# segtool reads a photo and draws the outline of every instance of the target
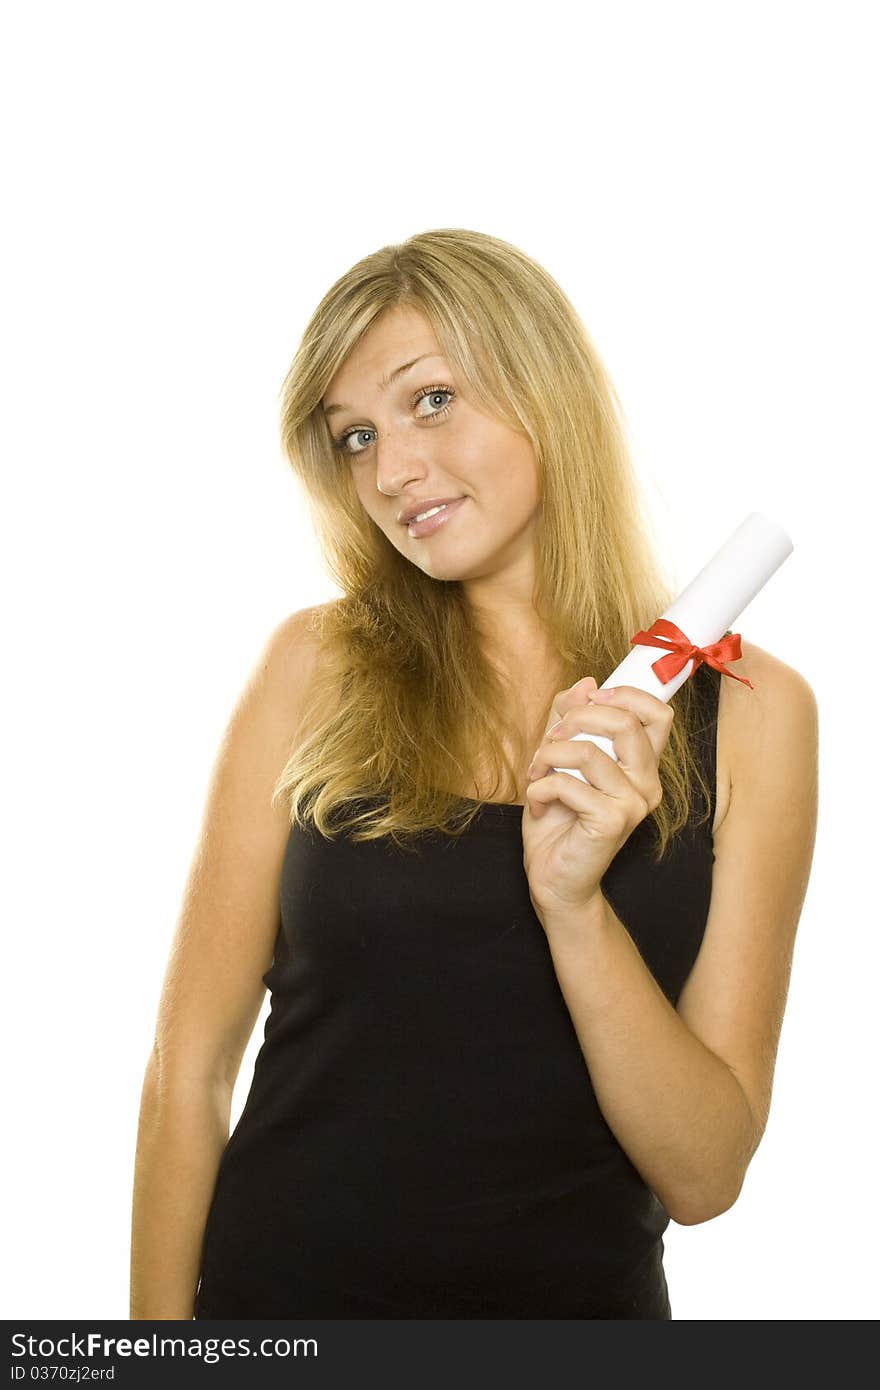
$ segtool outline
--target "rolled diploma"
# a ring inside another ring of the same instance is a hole
[[[752,512],[668,608],[660,616],[676,624],[694,645],[702,647],[719,641],[793,550],[791,539],[780,524],[764,513]],[[640,689],[667,703],[695,669],[694,659],[689,659],[681,670],[664,685],[652,669],[652,663],[666,655],[667,648],[636,644],[600,688],[607,689],[624,684]],[[574,739],[591,741],[618,762],[611,739],[598,734],[584,732],[573,735]],[[589,782],[577,768],[554,769]]]

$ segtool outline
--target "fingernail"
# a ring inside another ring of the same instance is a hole
[[[562,726],[563,720],[560,720],[550,728],[547,733],[547,737],[553,737],[557,730]]]
[[[597,689],[594,693],[592,697],[595,700],[602,700],[611,698],[613,694],[613,689]]]

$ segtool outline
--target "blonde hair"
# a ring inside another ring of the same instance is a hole
[[[459,785],[472,785],[469,772],[486,752],[495,777],[492,797],[510,796],[533,753],[527,733],[508,725],[517,692],[484,653],[477,624],[460,582],[434,580],[403,556],[364,512],[345,459],[336,450],[320,402],[332,378],[367,330],[391,307],[409,305],[428,318],[446,359],[485,409],[529,437],[536,456],[541,500],[535,534],[535,606],[570,684],[591,673],[601,685],[630,649],[630,637],[653,622],[676,596],[652,549],[625,437],[624,414],[612,383],[575,309],[549,273],[519,249],[489,235],[457,228],[427,231],[379,249],[358,262],[327,291],[305,329],[281,390],[281,446],[303,490],[326,565],[344,596],[313,611],[313,629],[321,649],[289,756],[274,789],[273,803],[287,799],[292,825],[310,822],[326,839],[345,829],[358,841],[389,835],[398,846],[431,829],[457,836],[480,811],[480,804],[447,790],[452,768]],[[689,817],[692,785],[698,781],[709,809],[709,792],[693,750],[702,706],[690,678],[672,698],[676,716],[658,768],[664,797],[651,816],[656,828],[655,861]],[[513,764],[502,747],[503,730],[516,750]],[[363,810],[365,798],[382,803]]]

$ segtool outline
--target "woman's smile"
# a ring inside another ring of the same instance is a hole
[[[408,524],[407,530],[410,537],[420,539],[434,534],[446,524],[452,516],[459,511],[466,497],[462,497],[451,503],[445,504],[420,521],[414,520]]]

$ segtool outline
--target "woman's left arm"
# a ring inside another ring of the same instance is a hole
[[[818,782],[818,713],[813,691],[797,671],[750,645],[749,672],[755,674],[754,692],[742,686],[730,690],[734,754],[730,807],[716,835],[711,904],[699,955],[674,1009],[660,988],[628,933],[601,892],[580,912],[541,915],[558,980],[584,1054],[601,1111],[625,1152],[676,1223],[697,1225],[732,1207],[767,1124],[777,1049],[788,987],[796,930],[808,882],[816,833]]]

